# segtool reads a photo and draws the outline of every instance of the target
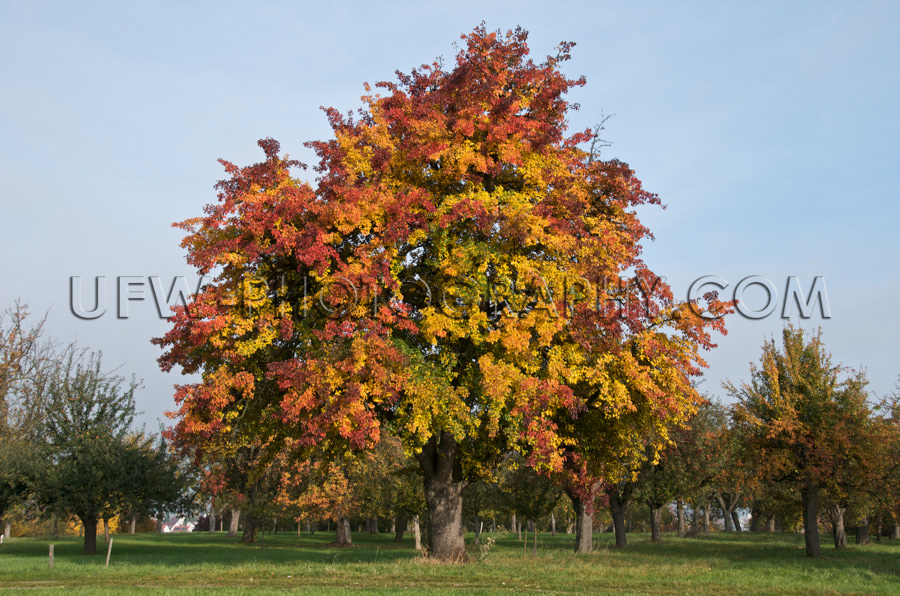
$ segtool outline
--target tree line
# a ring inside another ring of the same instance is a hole
[[[865,375],[833,364],[820,335],[787,326],[779,342],[768,340],[746,382],[725,384],[732,405],[705,398],[685,423],[669,427],[662,450],[648,437],[646,451],[619,463],[620,474],[595,481],[588,504],[562,474],[534,468],[521,452],[510,451],[479,479],[466,484],[462,492],[464,525],[480,542],[482,531],[512,531],[520,537],[542,531],[575,533],[576,549],[584,552],[594,531],[613,531],[617,548],[627,546],[627,531],[637,527],[649,530],[652,542],[661,540],[666,525],[680,537],[705,535],[716,525],[725,531],[804,531],[808,555],[820,557],[819,528],[829,529],[836,549],[847,546],[847,528],[854,528],[857,543],[868,543],[871,533],[900,540],[900,400],[895,394],[874,402],[867,393]],[[246,446],[222,455],[206,450],[201,459],[177,457],[162,437],[133,431],[135,382],[103,371],[101,356],[72,345],[58,347],[45,337],[43,321],[30,322],[26,306],[16,303],[0,317],[3,398],[2,443],[0,454],[0,518],[18,509],[58,520],[74,514],[83,524],[86,554],[95,552],[98,523],[117,515],[133,521],[151,515],[161,520],[169,510],[201,515],[201,530],[225,529],[247,543],[259,540],[269,528],[334,532],[336,546],[352,544],[352,531],[392,532],[398,542],[411,531],[416,550],[426,550],[432,529],[419,465],[399,438],[383,431],[372,450],[336,450],[324,444],[301,452],[288,442],[273,459],[259,460],[267,451]],[[738,512],[749,512],[748,524]]]

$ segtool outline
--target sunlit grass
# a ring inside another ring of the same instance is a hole
[[[628,548],[621,552],[612,547],[610,534],[595,535],[595,552],[590,555],[574,555],[571,535],[540,535],[537,555],[511,535],[497,536],[497,544],[482,558],[479,548],[472,546],[469,564],[437,564],[414,554],[410,539],[398,545],[387,535],[354,534],[354,547],[340,549],[327,546],[334,536],[322,533],[298,538],[291,534],[266,535],[264,545],[243,545],[223,535],[198,534],[115,536],[109,569],[104,567],[105,546],[101,537],[97,548],[104,554],[85,557],[79,538],[13,539],[0,546],[0,589],[20,589],[29,593],[111,593],[138,586],[146,593],[191,592],[212,589],[237,593],[260,587],[268,592],[303,590],[313,592],[369,591],[378,592],[581,593],[725,594],[900,593],[900,544],[888,541],[838,552],[825,546],[823,560],[808,560],[804,555],[801,535],[715,535],[699,539],[683,539],[667,536],[662,544],[650,544],[648,535],[630,534]],[[48,545],[55,543],[55,567],[48,569]]]

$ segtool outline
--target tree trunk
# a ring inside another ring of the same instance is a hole
[[[554,536],[556,535],[556,520],[555,516],[553,512],[552,511],[550,515],[551,529],[551,535]]]
[[[11,538],[11,524],[9,520],[4,520],[3,524],[4,528],[3,533],[4,539],[8,540],[9,539]]]
[[[829,507],[829,514],[831,519],[834,544],[836,549],[842,549],[846,548],[847,544],[844,522],[844,511],[846,510],[838,505],[833,505]]]
[[[349,546],[352,544],[351,533],[350,520],[344,517],[340,517],[337,522],[336,527],[336,538],[335,545],[342,547]]]
[[[414,514],[412,521],[412,531],[414,539],[414,545],[416,552],[421,552],[422,550],[421,532],[419,518],[419,514]]]
[[[651,539],[651,543],[657,543],[661,541],[661,512],[662,506],[654,503],[648,503],[650,508]]]
[[[733,522],[734,530],[736,532],[742,532],[743,530],[738,512],[736,511],[736,507],[731,511],[730,515]]]
[[[572,501],[576,516],[575,523],[575,553],[591,553],[593,550],[592,540],[593,532],[593,513],[589,507],[590,505],[584,497],[575,493],[567,493]]]
[[[133,513],[129,521],[129,535],[134,535],[136,530],[136,523],[137,515]]]
[[[216,515],[214,499],[212,496],[210,499],[210,505],[209,526],[208,533],[215,533],[216,529]]]
[[[110,532],[109,529],[109,522],[108,518],[104,518],[103,521],[104,533],[105,543],[109,543]]]
[[[520,542],[522,539],[521,530],[518,521],[516,512],[512,512],[511,517],[511,522],[512,530],[517,533],[517,538]]]
[[[240,541],[242,543],[255,543],[258,521],[254,513],[249,512],[245,517],[244,529]]]
[[[685,510],[684,501],[681,499],[677,499],[676,504],[677,528],[677,536],[680,538],[684,538],[687,533],[685,519]]]
[[[723,512],[724,528],[726,532],[733,532],[734,530],[733,521],[731,517],[731,512],[726,504],[725,500],[723,496],[720,492],[716,492],[715,496]]]
[[[613,485],[608,488],[609,504],[610,510],[613,521],[616,548],[625,548],[627,545],[627,541],[625,523],[625,507],[627,504],[627,494],[621,494],[617,486]]]
[[[869,523],[868,515],[861,519],[860,524],[857,529],[856,536],[856,543],[863,545],[869,544],[870,540]]]
[[[466,559],[462,510],[462,493],[465,483],[462,478],[462,471],[458,456],[458,445],[450,433],[441,430],[440,436],[432,436],[417,456],[424,475],[425,500],[429,511],[428,529],[429,553],[439,561],[462,561]]]
[[[474,545],[480,545],[480,535],[482,531],[483,526],[483,522],[479,516],[475,516],[475,534]]]
[[[236,508],[232,508],[232,513],[229,526],[228,537],[236,537],[239,527],[239,523],[241,512],[241,510]]]
[[[893,527],[892,536],[891,535],[892,540],[900,540],[900,523],[895,522]]]
[[[58,515],[54,513],[52,516],[53,528],[53,535],[54,539],[59,539],[59,522]]]
[[[776,529],[776,517],[772,514],[768,514],[766,521],[766,532],[771,533],[775,533]]]
[[[93,555],[97,553],[96,546],[96,539],[98,520],[96,519],[83,519],[82,522],[84,529],[84,555]]]
[[[710,507],[709,503],[705,504],[703,509],[702,526],[703,526],[702,533],[705,535],[709,535],[711,530]]]
[[[398,521],[395,525],[395,535],[394,542],[401,542],[403,538],[408,522],[408,517],[406,512],[400,512]]]
[[[762,526],[762,512],[756,509],[751,509],[750,521],[749,530],[752,533],[760,533]]]
[[[821,552],[818,529],[818,487],[815,483],[810,481],[805,484],[801,490],[801,498],[803,509],[804,537],[807,557],[821,557]]]

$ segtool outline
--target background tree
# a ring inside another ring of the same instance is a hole
[[[140,517],[155,516],[161,519],[163,512],[170,511],[187,512],[195,508],[190,487],[197,481],[192,473],[183,469],[181,460],[169,448],[165,440],[160,436],[147,435],[142,433],[131,433],[124,437],[120,458],[121,472],[128,477],[128,481],[122,483],[121,493],[118,498],[120,514],[130,519],[129,533],[133,533],[136,519]]]
[[[545,474],[541,474],[526,465],[524,457],[517,453],[511,453],[502,463],[498,476],[498,480],[495,486],[501,499],[505,501],[510,509],[529,521],[534,533],[533,544],[535,555],[537,550],[538,521],[550,514],[557,504],[563,492],[556,482]]]
[[[146,480],[145,475],[132,476],[128,467],[135,463],[137,447],[128,443],[128,432],[134,416],[134,390],[138,385],[136,381],[126,382],[123,378],[103,372],[100,354],[77,355],[70,352],[66,360],[60,364],[49,385],[49,405],[44,429],[51,468],[40,489],[42,501],[52,507],[78,516],[84,525],[84,554],[95,554],[98,520],[110,518],[124,503],[127,495],[135,495]]]
[[[47,409],[47,385],[58,357],[52,344],[44,335],[44,320],[31,321],[27,305],[17,302],[0,314],[0,520],[4,519],[7,510],[23,500],[33,491],[36,480],[44,474],[45,461],[39,449],[42,438],[43,424]]]
[[[751,380],[738,387],[730,383],[726,387],[736,400],[735,416],[750,449],[757,454],[762,475],[771,481],[788,482],[796,487],[801,496],[807,556],[821,556],[818,529],[820,498],[823,489],[835,488],[835,480],[845,474],[848,466],[854,465],[867,442],[857,434],[868,417],[865,389],[866,382],[863,373],[851,373],[842,378],[842,368],[832,363],[822,341],[821,331],[808,336],[803,330],[788,326],[783,330],[781,348],[772,340],[765,343],[759,366],[751,365]]]

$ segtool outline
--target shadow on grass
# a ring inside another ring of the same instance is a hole
[[[180,567],[196,564],[237,565],[251,562],[279,564],[290,563],[386,563],[414,558],[416,554],[411,541],[395,543],[392,535],[367,536],[348,547],[329,546],[334,537],[329,534],[306,535],[300,538],[290,533],[264,537],[263,541],[252,544],[241,544],[238,538],[230,538],[225,534],[194,534],[161,534],[113,535],[112,561],[118,564],[124,563],[143,565]],[[0,547],[0,562],[4,555],[22,558],[47,560],[49,543],[54,545],[56,559],[76,564],[93,565],[105,559],[107,546],[102,537],[98,540],[96,556],[83,556],[83,538],[67,537],[56,539],[46,538],[13,539]]]

